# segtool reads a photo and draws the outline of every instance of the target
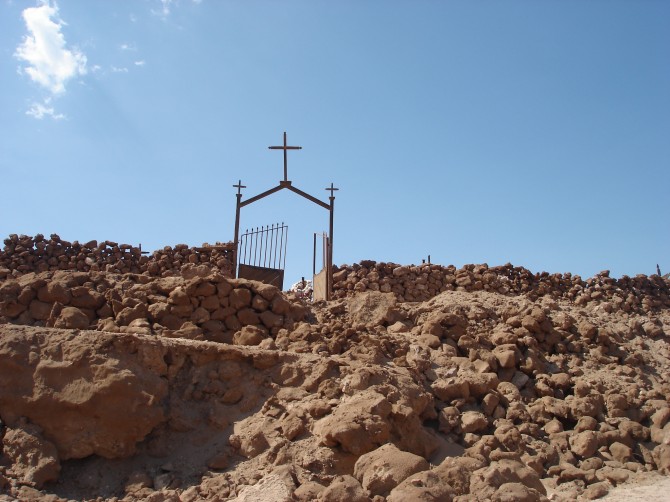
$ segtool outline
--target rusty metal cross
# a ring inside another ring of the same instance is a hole
[[[287,146],[287,136],[285,131],[283,134],[283,146],[270,146],[269,149],[279,149],[283,150],[284,158],[284,181],[288,181],[287,174],[287,150],[298,150],[303,148],[300,146]]]
[[[330,191],[330,197],[333,198],[334,198],[334,191],[338,191],[339,189],[340,188],[335,188],[333,183],[331,181],[331,186],[324,189],[327,191]]]
[[[241,189],[243,188],[245,188],[247,187],[241,184],[241,179],[240,181],[239,179],[238,184],[232,186],[238,189],[238,195],[242,194],[241,193]]]

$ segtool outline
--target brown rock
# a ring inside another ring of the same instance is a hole
[[[48,320],[51,311],[52,304],[40,301],[41,300],[34,300],[30,302],[29,309],[31,315],[34,319],[39,320]]]
[[[657,467],[659,471],[666,474],[670,474],[670,445],[664,444],[660,444],[653,449],[652,455]]]
[[[404,502],[408,501],[425,502],[451,502],[455,494],[453,488],[448,484],[435,472],[428,470],[411,475],[394,488],[386,499],[386,502]]]
[[[528,487],[521,483],[517,482],[503,483],[491,497],[491,502],[540,502],[542,499],[546,500],[538,490]]]
[[[43,302],[50,303],[58,302],[64,305],[68,305],[72,297],[70,290],[66,284],[59,282],[50,282],[38,290],[38,299]]]
[[[0,380],[3,384],[3,390],[0,394],[0,415],[11,428],[22,416],[44,429],[44,435],[56,446],[60,459],[83,458],[94,454],[107,458],[122,458],[133,454],[137,443],[165,419],[162,401],[167,395],[167,382],[157,371],[146,366],[131,335],[121,338],[117,335],[98,332],[91,334],[84,332],[74,338],[70,332],[52,331],[47,338],[37,330],[16,332],[5,331],[0,339]],[[12,350],[21,345],[32,347],[33,352]],[[57,353],[59,357],[53,360],[49,355]],[[154,350],[160,353],[161,349],[154,345]],[[34,385],[37,379],[41,385]]]
[[[371,390],[366,390],[356,394],[349,400],[339,405],[332,414],[316,422],[313,428],[313,432],[327,446],[334,446],[339,445],[343,450],[357,455],[361,455],[373,450],[380,445],[386,443],[390,436],[391,428],[387,418],[391,411],[392,407],[388,400],[380,394]]]
[[[240,331],[236,332],[233,336],[233,343],[236,345],[258,345],[266,338],[266,334],[259,327],[252,325],[248,326],[244,326]]]
[[[469,492],[470,484],[470,480],[472,473],[484,467],[485,463],[483,459],[462,456],[460,457],[448,457],[438,466],[433,470],[445,483],[452,487],[456,495],[462,495]]]
[[[598,328],[589,321],[584,320],[579,323],[577,328],[580,335],[588,340],[593,340],[597,334]]]
[[[177,286],[169,295],[168,302],[173,305],[191,306],[190,296],[187,294],[181,286]]]
[[[325,486],[314,481],[307,481],[299,486],[293,493],[294,498],[299,502],[311,502],[316,501],[321,493],[325,490]]]
[[[351,502],[370,502],[370,498],[366,494],[360,483],[353,477],[348,475],[335,477],[330,485],[321,492],[318,501],[321,502],[340,502],[344,501]]]
[[[252,294],[250,290],[245,288],[236,288],[231,291],[229,296],[230,306],[235,309],[238,310],[246,307],[250,307],[252,298]]]
[[[601,498],[605,496],[609,491],[610,485],[606,482],[599,482],[590,485],[587,487],[582,495],[585,499],[589,500],[593,500]]]
[[[392,324],[398,320],[396,307],[397,301],[395,295],[391,293],[383,293],[375,291],[367,291],[369,292],[360,293],[349,299],[348,310],[353,322],[362,324],[377,325]]]
[[[472,411],[465,411],[461,416],[460,426],[463,433],[473,433],[480,432],[484,430],[488,427],[488,421],[486,417],[483,413]]]
[[[2,442],[4,453],[11,462],[13,472],[21,482],[32,484],[39,489],[46,482],[58,480],[60,470],[60,464],[57,451],[54,445],[41,436],[42,430],[38,427],[23,421],[14,428],[6,430]]]
[[[596,478],[602,481],[606,480],[610,482],[615,485],[620,484],[628,480],[630,475],[630,471],[626,470],[627,469],[605,466],[596,471]]]
[[[542,495],[546,495],[546,490],[539,477],[535,471],[516,460],[506,459],[496,461],[492,462],[489,466],[475,471],[470,479],[470,493],[476,494],[481,499],[493,497],[499,488],[508,483],[519,483],[534,490]]]
[[[569,442],[571,451],[576,454],[584,458],[592,457],[600,446],[600,438],[598,433],[590,430],[588,431],[580,432],[575,435],[570,437]]]
[[[463,377],[458,376],[443,379],[441,378],[435,381],[431,386],[431,388],[436,396],[442,401],[449,402],[453,399],[464,398],[468,398],[470,395],[470,387],[468,381]]]
[[[283,316],[278,315],[268,309],[260,314],[260,319],[264,326],[265,326],[269,329],[282,327],[284,320]]]
[[[247,325],[251,325],[260,324],[260,320],[258,314],[251,308],[244,308],[239,310],[237,314],[237,318],[243,326]]]
[[[58,328],[77,329],[88,329],[90,324],[88,316],[78,308],[74,307],[64,307],[61,311],[59,316],[54,323],[54,327]]]
[[[515,367],[516,363],[516,354],[514,350],[497,350],[500,348],[496,348],[493,352],[502,368],[511,368]]]
[[[360,481],[363,488],[373,495],[385,496],[402,481],[411,475],[429,468],[428,462],[420,456],[400,450],[392,444],[387,444],[375,450],[361,456],[354,466],[354,477]]]
[[[117,314],[116,319],[117,324],[121,326],[126,326],[130,324],[133,320],[145,318],[148,316],[148,309],[146,304],[142,303],[139,303],[133,307],[128,307],[124,308]]]
[[[632,449],[628,446],[619,442],[614,442],[609,446],[609,450],[615,460],[619,462],[624,463],[631,459],[632,455]]]

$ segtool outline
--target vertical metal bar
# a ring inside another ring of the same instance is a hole
[[[247,258],[247,254],[248,238],[248,234],[249,230],[247,229],[245,230],[244,239],[244,263],[247,264],[246,260]]]
[[[254,259],[253,264],[254,268],[258,263],[257,261],[258,259],[258,227],[256,227],[256,229],[253,234],[254,238]]]
[[[256,248],[257,252],[255,260],[255,266],[260,266],[262,257],[262,225],[261,228],[257,227],[256,234],[256,244],[257,244]]]
[[[316,274],[316,247],[317,235],[318,234],[314,233],[313,240],[313,276],[317,275]]]
[[[286,249],[288,236],[288,227],[286,227],[286,236],[284,242],[284,250],[283,254],[284,262],[283,260],[282,270],[285,270],[286,253]]]
[[[241,192],[237,194],[236,205],[235,230],[234,240],[233,261],[233,277],[237,278],[238,258],[238,248],[239,240],[238,238],[239,234],[240,212],[240,205],[242,196]]]
[[[268,263],[268,268],[272,268],[272,240],[274,237],[275,227],[274,222],[270,227],[270,231],[269,235],[270,239],[270,253],[268,254],[269,258]]]
[[[280,236],[280,226],[278,222],[277,227],[277,231],[275,239],[275,261],[274,268],[278,268],[280,261],[278,261],[278,254],[280,254],[280,250],[281,250],[279,238]],[[282,225],[283,227],[283,223],[282,221]]]
[[[284,222],[282,222],[281,227],[281,236],[279,239],[279,259],[277,262],[277,269],[281,268],[281,264],[282,252],[284,248]]]
[[[265,244],[263,244],[263,266],[264,268],[267,263],[268,253],[268,240],[269,226],[265,224],[265,229],[263,229],[263,233],[261,237],[265,239]]]

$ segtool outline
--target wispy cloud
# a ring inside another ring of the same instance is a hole
[[[176,6],[180,3],[179,0],[156,0],[160,5],[160,7],[156,9],[152,9],[151,12],[154,15],[166,20],[169,15],[171,14],[173,6]],[[192,3],[197,4],[201,4],[203,0],[191,0]]]
[[[135,66],[141,67],[145,66],[146,62],[144,60],[134,61]]]
[[[137,51],[136,45],[128,43],[124,43],[119,46],[120,50],[125,51],[133,51],[133,52]]]
[[[152,9],[151,13],[164,19],[165,19],[169,16],[171,11],[171,7],[175,0],[159,0],[160,4],[160,9]]]
[[[23,41],[15,51],[15,57],[27,64],[22,69],[31,79],[54,95],[65,93],[65,84],[73,78],[87,73],[87,58],[82,52],[75,48],[69,49],[61,29],[65,24],[59,17],[57,4],[52,4],[45,0],[40,6],[25,9],[22,13],[28,32]]]
[[[55,120],[61,120],[66,118],[64,114],[56,113],[53,107],[49,106],[50,99],[46,99],[44,104],[35,102],[31,104],[31,106],[26,112],[26,114],[35,118],[41,120],[46,117],[49,117]]]
[[[112,66],[111,69],[112,73],[128,73],[128,68],[124,67],[120,67]]]

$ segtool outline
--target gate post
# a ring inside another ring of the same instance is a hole
[[[235,230],[234,239],[233,262],[233,270],[232,272],[233,278],[237,278],[238,258],[239,230],[240,216],[241,200],[242,196],[241,189],[247,187],[242,185],[241,184],[241,180],[239,180],[237,185],[233,185],[233,187],[238,188],[238,192],[236,195],[236,207]]]
[[[327,280],[328,284],[327,293],[327,299],[328,301],[332,299],[333,289],[333,256],[332,249],[333,249],[334,207],[335,197],[331,195],[329,198],[330,200],[330,207],[329,211],[330,215],[329,236],[328,241],[328,250],[327,259],[328,257],[327,272],[328,275]]]

